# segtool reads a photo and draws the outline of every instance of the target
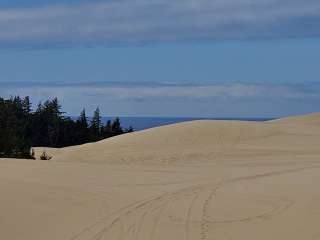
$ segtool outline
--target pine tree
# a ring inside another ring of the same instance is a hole
[[[108,121],[105,126],[102,126],[101,117],[99,107],[95,110],[94,115],[89,128],[85,110],[82,111],[78,120],[76,122],[69,117],[64,117],[58,99],[48,100],[43,103],[39,103],[36,111],[32,112],[31,105],[29,97],[21,98],[18,96],[8,99],[4,99],[0,97],[0,157],[28,158],[32,157],[30,151],[31,147],[63,147],[91,142],[118,135],[124,133],[121,126],[119,117],[112,121]],[[132,131],[130,129],[125,131]]]
[[[54,100],[49,101],[49,100],[44,103],[44,113],[48,121],[47,124],[48,138],[50,147],[58,147],[58,141],[60,133],[60,124],[62,120],[61,116],[62,114],[61,110],[61,106],[59,103],[57,98],[52,99]]]
[[[118,135],[123,133],[123,130],[121,126],[120,119],[118,117],[113,121],[112,126],[112,131],[114,135]]]
[[[92,119],[90,128],[91,134],[91,139],[92,141],[96,141],[100,139],[101,135],[101,121],[100,110],[98,106],[95,111]]]
[[[83,109],[80,114],[80,116],[77,121],[78,140],[79,145],[80,144],[83,144],[87,142],[88,142],[89,138],[89,134],[88,123],[86,115],[85,109]]]
[[[30,114],[31,112],[31,104],[29,96],[27,96],[23,99],[22,103],[22,107],[25,114]]]
[[[86,115],[85,109],[83,109],[80,114],[80,116],[78,120],[79,124],[83,129],[87,129],[88,127],[88,123]]]

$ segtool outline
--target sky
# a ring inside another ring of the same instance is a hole
[[[89,114],[98,106],[104,115],[131,116],[208,117],[279,117],[320,111],[320,2],[315,0],[158,0],[27,0],[0,0],[0,96],[5,97],[16,95],[24,96],[29,95],[35,106],[48,98],[58,97],[63,105],[63,110],[70,115],[77,115],[84,107]]]

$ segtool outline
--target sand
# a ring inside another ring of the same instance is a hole
[[[61,149],[45,149],[54,158],[49,161],[36,161],[0,159],[0,239],[9,240],[196,240],[231,240],[271,240],[297,240],[320,239],[320,114],[307,115],[262,123],[234,121],[195,121],[156,128],[108,139],[97,143]],[[44,148],[36,148],[37,154],[41,153]]]

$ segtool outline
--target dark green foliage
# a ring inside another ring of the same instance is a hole
[[[34,132],[32,142],[36,146],[42,146],[59,147],[59,139],[61,126],[63,123],[63,119],[61,109],[61,107],[58,102],[57,97],[52,100],[48,100],[43,104],[39,103],[38,107],[34,114],[32,114],[32,128]]]
[[[29,109],[26,109],[24,104],[27,100],[23,100],[19,97],[14,97],[7,100],[0,98],[0,157],[30,158],[30,151],[31,139],[27,137],[30,133],[29,114]]]
[[[121,126],[120,119],[118,118],[116,118],[113,123],[112,126],[113,133],[114,135],[118,135],[123,133],[123,130]]]
[[[94,112],[94,114],[91,122],[90,129],[90,137],[91,141],[99,141],[97,140],[101,139],[101,121],[100,110],[98,107]]]
[[[77,121],[74,121],[70,118],[64,117],[58,99],[48,100],[43,103],[39,103],[36,110],[32,111],[29,96],[22,99],[18,96],[7,99],[0,98],[0,157],[19,158],[34,158],[34,152],[30,152],[31,146],[36,147],[63,147],[93,142],[125,133],[133,130],[132,128],[125,131],[122,129],[119,118],[112,121],[108,121],[105,126],[102,125],[100,111],[97,107],[89,127],[85,110],[82,111]]]
[[[88,121],[86,115],[85,109],[83,109],[78,120],[76,122],[77,142],[78,140],[77,144],[83,144],[87,142],[88,142],[90,136],[89,133],[89,128]]]

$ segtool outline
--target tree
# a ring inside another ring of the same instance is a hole
[[[96,141],[128,132],[133,129],[129,129],[123,132],[119,117],[112,121],[108,121],[105,126],[102,126],[101,115],[98,107],[95,111],[89,127],[85,109],[81,113],[79,117],[76,121],[69,117],[65,117],[61,111],[61,106],[57,98],[45,101],[43,104],[39,103],[35,111],[33,111],[29,97],[22,98],[16,96],[9,99],[0,98],[0,157],[29,158],[33,157],[30,151],[31,147],[64,147]]]
[[[85,109],[83,109],[80,114],[80,117],[78,118],[78,122],[80,126],[84,129],[87,129],[88,127],[88,123],[86,115]]]
[[[77,125],[78,139],[78,144],[83,144],[87,142],[89,137],[88,121],[87,120],[85,109],[83,109],[80,114],[80,116],[77,121]]]
[[[32,109],[31,108],[31,104],[29,96],[27,96],[23,99],[22,104],[22,108],[25,114],[30,114]]]
[[[36,132],[33,142],[36,146],[59,147],[58,140],[60,137],[61,132],[60,131],[61,123],[63,120],[61,109],[61,106],[57,98],[52,99],[54,100],[46,100],[43,104],[39,103],[38,107],[34,116],[32,125]]]
[[[94,112],[90,127],[91,136],[91,140],[94,141],[100,140],[101,134],[101,121],[100,110],[98,106]]]
[[[112,131],[114,135],[119,135],[123,133],[123,130],[121,126],[120,119],[118,117],[113,121],[112,126]]]
[[[0,98],[0,157],[30,158],[30,148],[31,146],[26,135],[26,129],[28,120],[27,116],[24,112],[21,97],[12,97],[7,100]]]
[[[45,102],[44,107],[45,114],[48,120],[48,135],[49,143],[51,147],[58,147],[58,139],[59,139],[61,123],[62,119],[61,115],[62,115],[61,109],[61,105],[59,103],[57,98],[54,98],[53,100]]]
[[[107,138],[112,137],[113,133],[112,135],[112,124],[111,120],[108,120],[104,127],[102,129],[102,136],[103,138]]]

